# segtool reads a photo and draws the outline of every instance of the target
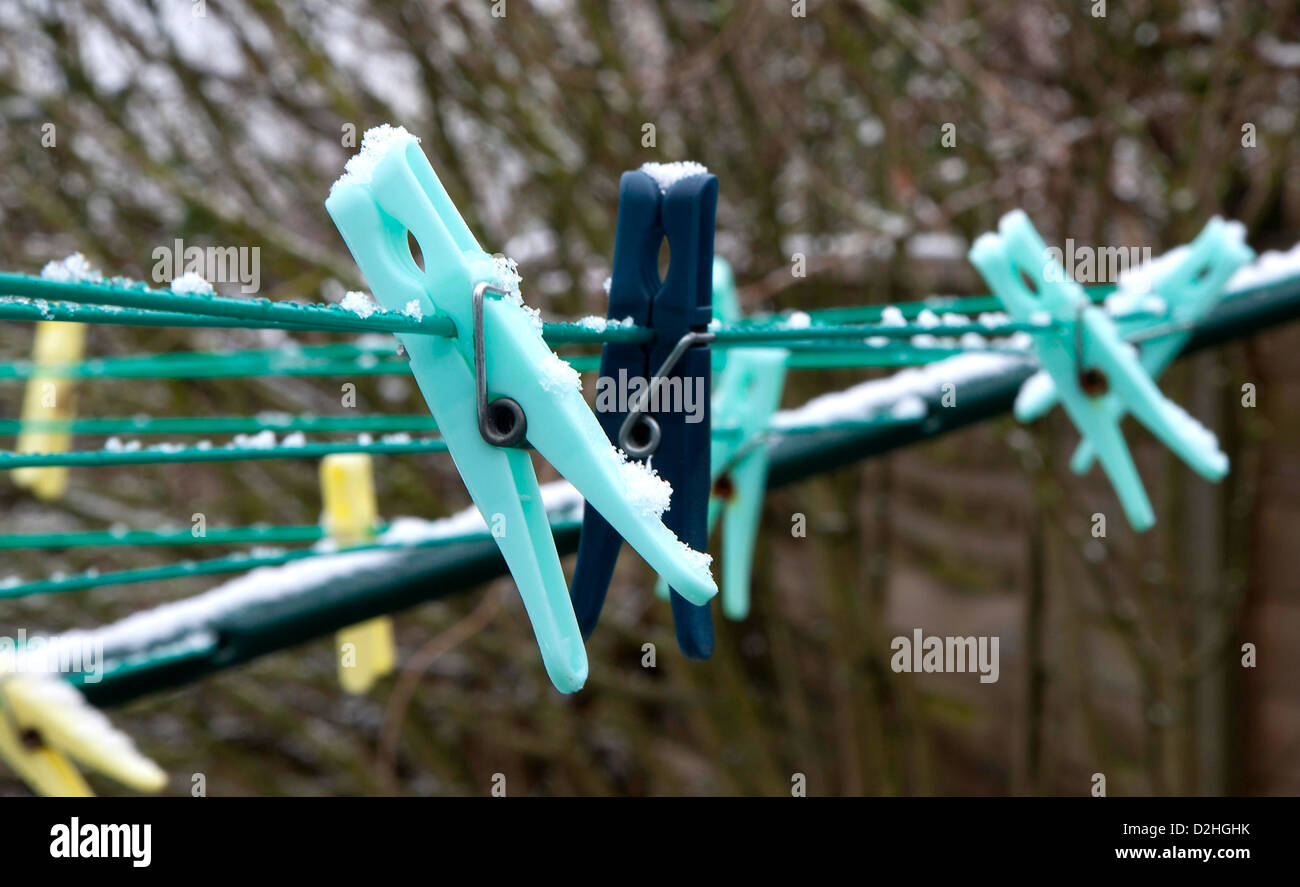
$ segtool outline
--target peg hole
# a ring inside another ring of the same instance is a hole
[[[1091,367],[1083,370],[1079,375],[1079,385],[1083,392],[1090,397],[1100,396],[1107,392],[1109,387],[1108,380],[1104,372],[1097,368]]]
[[[1018,277],[1023,286],[1031,293],[1037,295],[1038,291],[1037,285],[1033,279],[1024,269],[1017,266],[1015,270]]]
[[[723,473],[713,483],[712,491],[714,496],[725,501],[731,500],[735,494],[735,486],[729,474]]]
[[[413,233],[407,230],[407,244],[412,260],[422,273],[425,269],[424,259],[421,248]]]

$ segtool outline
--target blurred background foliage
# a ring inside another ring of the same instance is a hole
[[[735,265],[748,312],[870,303],[981,291],[964,246],[1014,206],[1026,208],[1049,242],[1169,248],[1192,237],[1214,213],[1242,219],[1257,250],[1300,240],[1300,15],[1293,0],[1135,0],[1105,3],[978,0],[808,0],[803,18],[790,0],[503,0],[411,2],[368,0],[10,0],[0,5],[0,266],[29,272],[76,250],[108,273],[147,278],[160,244],[260,247],[263,296],[332,301],[363,282],[321,204],[362,130],[385,121],[413,131],[482,244],[519,260],[527,300],[551,317],[603,313],[620,173],[650,160],[698,159],[721,179],[717,250]],[[397,616],[404,673],[365,698],[347,698],[336,686],[329,638],[116,711],[113,718],[172,773],[175,793],[201,771],[211,794],[485,794],[499,771],[513,794],[785,794],[801,772],[811,794],[1085,793],[1101,771],[1111,794],[1300,792],[1297,586],[1288,560],[1296,545],[1300,396],[1293,329],[1204,355],[1170,373],[1165,390],[1219,430],[1235,470],[1221,488],[1205,485],[1132,430],[1161,523],[1140,539],[1129,531],[1104,481],[1073,478],[1063,464],[1076,439],[1059,416],[1024,430],[1006,420],[782,491],[769,499],[749,621],[723,624],[714,661],[689,664],[676,652],[667,608],[650,594],[652,577],[633,554],[623,558],[602,626],[589,646],[593,674],[585,691],[565,699],[548,687],[523,610],[509,582]],[[182,525],[202,511],[212,526],[316,521],[320,508],[315,464],[278,461],[74,471],[69,495],[53,505],[0,485],[0,531]],[[84,416],[249,414],[266,409],[339,414],[339,380],[272,380],[84,382],[78,408]],[[87,627],[213,586],[194,580],[4,602],[0,632]],[[889,639],[919,626],[934,634],[999,634],[1002,680],[890,672]],[[383,514],[442,515],[469,502],[445,456],[402,456],[377,464]],[[281,346],[283,333],[92,328],[89,354]],[[175,549],[4,552],[0,575],[122,568],[171,560]],[[423,410],[409,379],[356,378],[364,413]],[[787,405],[863,377],[846,371],[794,375]],[[11,360],[29,353],[31,327],[0,326],[0,353]],[[0,387],[2,415],[17,416],[21,386]],[[1261,668],[1243,671],[1238,646],[1258,643]],[[1090,538],[1092,513],[1110,515],[1108,539]],[[1257,384],[1260,407],[1241,409],[1241,382]],[[789,537],[791,514],[808,515],[808,538]],[[644,642],[658,645],[658,668],[640,667]],[[791,275],[793,254],[807,256],[808,277]],[[0,772],[0,795],[26,791]]]

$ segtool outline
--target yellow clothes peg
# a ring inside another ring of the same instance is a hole
[[[26,388],[21,418],[23,422],[69,421],[74,415],[75,385],[73,379],[34,375]],[[33,349],[33,363],[37,366],[77,362],[81,359],[85,340],[85,324],[42,320],[37,324]],[[55,500],[62,496],[67,487],[69,470],[66,466],[17,468],[12,472],[14,481],[18,486],[30,489],[40,499]],[[70,432],[47,430],[25,430],[18,436],[17,451],[23,453],[57,453],[68,450],[71,438]]]
[[[371,542],[377,518],[377,502],[373,484],[372,460],[367,453],[327,455],[321,462],[320,475],[324,509],[323,520],[327,533],[340,548],[353,547]],[[397,662],[391,619],[381,616],[339,631],[337,635],[339,682],[346,692],[356,694],[368,692],[378,678],[393,671]]]
[[[135,790],[157,792],[167,783],[166,773],[151,760],[141,754],[126,735],[116,730],[104,715],[88,705],[74,687],[55,676],[0,675],[0,758],[34,791],[42,796],[87,797],[94,794],[72,761],[100,771]]]

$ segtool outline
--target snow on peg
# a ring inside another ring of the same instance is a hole
[[[520,445],[526,439],[661,574],[693,604],[702,604],[717,594],[706,556],[684,545],[661,521],[665,484],[639,463],[628,462],[611,446],[583,398],[578,375],[543,343],[536,314],[522,304],[514,263],[484,252],[457,210],[414,137],[402,127],[383,126],[370,130],[326,201],[326,207],[383,309],[405,311],[414,302],[424,318],[440,315],[452,320],[456,337],[398,333],[414,375],[469,492],[490,527],[520,592],[551,680],[562,693],[581,689],[587,676],[587,657],[529,455]],[[424,261],[423,271],[409,252],[408,234],[417,241]]]
[[[1141,532],[1155,524],[1154,512],[1120,430],[1119,419],[1129,412],[1198,473],[1211,478],[1221,477],[1227,470],[1227,460],[1211,433],[1160,393],[1133,346],[1124,340],[1111,315],[1091,302],[1078,284],[1069,279],[1059,264],[1048,274],[1053,259],[1026,214],[1017,210],[1002,217],[997,233],[984,233],[973,245],[968,256],[1015,321],[1038,323],[1045,314],[1053,323],[1032,332],[1036,353],[1056,395],[1089,447],[1097,454],[1133,527]],[[1022,422],[1041,414],[1047,387],[1039,380],[1016,400],[1016,415]]]

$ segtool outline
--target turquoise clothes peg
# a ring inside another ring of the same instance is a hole
[[[1171,253],[1154,268],[1148,280],[1134,292],[1127,292],[1122,281],[1119,293],[1110,299],[1160,297],[1167,309],[1163,317],[1152,320],[1144,315],[1144,322],[1124,331],[1135,338],[1144,338],[1146,333],[1168,328],[1156,338],[1146,338],[1139,346],[1141,364],[1153,379],[1158,379],[1181,351],[1192,333],[1193,326],[1211,312],[1222,299],[1225,286],[1237,269],[1253,260],[1255,253],[1245,242],[1245,226],[1216,217],[1211,219],[1193,242]],[[1037,416],[1046,413],[1057,402],[1056,392],[1050,378],[1044,376],[1027,382],[1017,402],[1018,414]],[[1070,464],[1076,474],[1086,473],[1095,462],[1095,453],[1090,443],[1084,439],[1077,447]],[[1107,395],[1108,409],[1118,421],[1126,412],[1122,402]],[[1120,316],[1116,323],[1122,328],[1128,326]],[[1219,480],[1221,473],[1209,479]]]
[[[986,233],[975,241],[968,256],[1015,321],[1034,324],[1050,319],[1052,324],[1032,333],[1038,358],[1071,420],[1097,454],[1133,527],[1141,532],[1154,525],[1154,512],[1120,430],[1115,404],[1130,413],[1195,470],[1207,477],[1221,476],[1228,463],[1212,434],[1161,394],[1137,356],[1137,350],[1122,338],[1112,318],[1100,307],[1092,304],[1076,282],[1069,280],[1022,210],[1003,216],[997,233]],[[1030,411],[1018,399],[1016,414],[1023,421]]]
[[[724,324],[732,323],[739,320],[742,315],[734,279],[733,269],[726,259],[715,256],[712,264],[711,291],[713,314],[714,318]]]
[[[513,263],[493,258],[480,248],[415,139],[403,129],[384,126],[367,131],[361,149],[325,200],[327,209],[381,305],[389,310],[444,314],[456,325],[455,338],[399,333],[413,373],[470,494],[494,536],[520,592],[550,678],[562,693],[580,689],[587,676],[587,658],[528,452],[517,447],[525,438],[683,596],[700,605],[717,593],[705,555],[687,548],[659,520],[672,490],[652,472],[612,448],[582,396],[578,375],[545,346],[536,322],[519,297]],[[416,264],[408,245],[408,233],[417,241],[425,265]]]
[[[722,534],[722,609],[727,618],[740,621],[748,616],[753,557],[764,498],[769,458],[767,436],[772,416],[780,405],[785,380],[789,351],[777,348],[734,349],[713,385],[713,431],[710,456],[712,488],[708,513],[708,526],[711,534],[720,516],[724,516]],[[712,292],[714,318],[728,324],[741,318],[732,269],[725,260],[715,256],[713,267]],[[667,597],[667,586],[661,582],[656,589],[660,597]]]
[[[789,352],[783,349],[755,348],[733,353],[721,374],[714,400],[715,434],[711,442],[712,490],[709,513],[710,529],[716,522],[719,512],[723,512],[722,541],[722,610],[729,619],[740,620],[748,617],[753,556],[765,493],[770,450],[767,445],[767,434],[773,414],[779,406],[785,380]]]

